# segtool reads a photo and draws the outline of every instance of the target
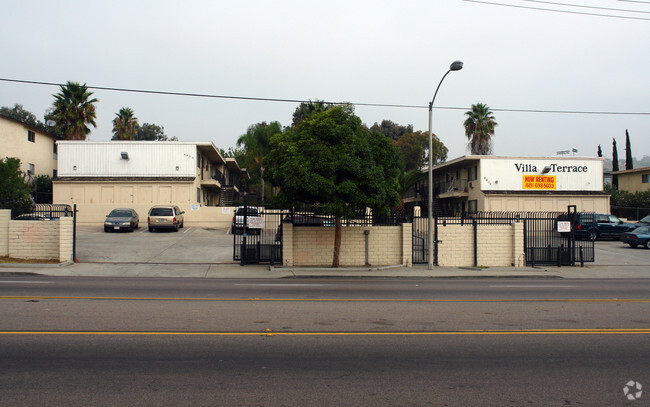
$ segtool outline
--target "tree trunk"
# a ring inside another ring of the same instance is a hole
[[[340,217],[336,217],[335,222],[335,236],[334,247],[333,260],[332,267],[339,267],[340,263],[340,250],[341,246],[342,226]]]
[[[264,168],[262,164],[260,167],[260,171],[261,189],[261,203],[264,204],[265,202],[265,191],[264,172]]]

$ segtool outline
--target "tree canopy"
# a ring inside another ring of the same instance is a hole
[[[164,127],[151,123],[145,123],[138,126],[136,131],[135,140],[154,141],[178,141],[178,138],[175,136],[170,138],[166,135],[164,131]]]
[[[8,157],[0,160],[0,208],[7,209],[12,209],[12,216],[16,216],[28,212],[32,205],[30,197],[31,188],[24,173],[20,169],[21,162],[19,158]]]
[[[465,133],[469,141],[468,147],[472,155],[487,155],[492,153],[492,139],[494,136],[494,129],[497,124],[493,115],[488,106],[482,103],[478,103],[471,106],[471,110],[464,113],[467,117],[464,123]]]
[[[300,104],[293,113],[292,128],[294,128],[307,117],[314,113],[326,111],[328,109],[334,106],[323,101],[319,100],[314,101],[302,102]]]
[[[273,136],[282,132],[282,127],[279,122],[275,121],[268,124],[264,122],[249,126],[246,133],[240,136],[237,142],[237,146],[244,146],[246,167],[249,172],[257,172],[259,176],[261,191],[261,202],[265,203],[265,176],[266,160],[271,148],[270,143]]]
[[[418,131],[417,132],[407,133],[403,135],[397,140],[392,142],[397,149],[403,159],[405,171],[418,170],[422,169],[428,162],[428,132]],[[433,161],[434,165],[443,162],[447,159],[448,150],[435,134],[432,134],[433,156]]]
[[[390,140],[381,134],[365,130],[359,117],[355,116],[352,105],[331,107],[325,111],[311,114],[294,128],[272,137],[268,165],[269,177],[275,185],[280,187],[279,197],[286,202],[316,205],[326,213],[333,214],[336,218],[333,266],[338,266],[341,240],[341,218],[353,218],[357,212],[371,207],[374,214],[386,214],[390,207],[399,203],[399,178],[401,171],[401,160]]]
[[[53,95],[55,99],[53,105],[52,116],[56,123],[56,127],[61,129],[61,132],[67,140],[85,140],[90,131],[88,125],[96,126],[96,111],[95,104],[99,100],[95,98],[91,98],[93,92],[89,92],[86,85],[68,81],[66,85],[62,85],[58,94]]]
[[[390,120],[382,120],[381,125],[375,122],[369,130],[378,132],[384,135],[392,140],[396,141],[398,140],[407,134],[414,132],[413,125],[410,124],[406,126],[403,126],[393,122]]]
[[[132,109],[128,107],[122,107],[116,115],[116,116],[113,120],[113,135],[112,140],[134,140],[139,126],[137,117],[135,117]]]

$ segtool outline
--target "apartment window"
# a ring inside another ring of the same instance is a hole
[[[477,166],[473,166],[473,167],[468,168],[468,179],[469,181],[473,181],[477,179]]]
[[[34,164],[28,163],[28,168],[27,172],[28,176],[33,176],[35,173],[35,168]]]
[[[53,178],[56,178],[57,176],[57,171],[55,168],[53,171]]]
[[[199,204],[201,201],[201,192],[200,188],[197,188],[196,190],[197,194],[196,196],[197,198],[196,200]]]
[[[58,153],[56,141],[53,141],[53,159],[57,160],[57,151]]]
[[[642,177],[642,183],[650,183],[650,174],[643,174]]]
[[[29,130],[28,131],[28,141],[34,143],[35,141],[35,133],[33,131]]]
[[[197,168],[201,168],[201,158],[198,154],[197,157]]]

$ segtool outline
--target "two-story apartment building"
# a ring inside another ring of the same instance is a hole
[[[57,177],[57,146],[55,136],[35,127],[21,122],[12,118],[0,115],[0,158],[14,157],[20,159],[21,163],[21,170],[29,176],[47,175],[51,177]]]
[[[247,171],[241,168],[233,158],[223,158],[212,142],[145,141],[58,141],[59,163],[58,177],[53,180],[54,203],[76,204],[81,208],[80,216],[88,222],[98,222],[114,207],[133,207],[142,217],[150,206],[158,204],[175,204],[187,211],[198,211],[198,207],[230,206],[240,198],[242,183],[250,178]]]
[[[644,167],[640,168],[613,172],[610,174],[618,176],[618,186],[619,190],[631,192],[648,191],[650,190],[650,167]]]
[[[487,211],[565,211],[568,205],[576,205],[578,211],[592,211],[609,214],[609,196],[603,190],[603,158],[553,157],[523,157],[475,156],[470,155],[457,158],[433,168],[433,187],[434,203],[439,215],[457,215],[468,212]],[[420,195],[420,202],[426,202],[427,188],[426,181],[417,188]]]

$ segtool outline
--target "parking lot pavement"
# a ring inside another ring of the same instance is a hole
[[[633,248],[619,241],[605,240],[599,240],[595,242],[595,261],[592,265],[601,266],[646,266],[650,267],[650,251],[641,247]]]
[[[77,238],[76,257],[79,262],[125,262],[148,263],[233,263],[233,237],[227,233],[228,229],[209,229],[186,227],[176,232],[170,231],[148,232],[146,225],[141,224],[139,229],[132,232],[104,232],[102,226],[77,226]]]

